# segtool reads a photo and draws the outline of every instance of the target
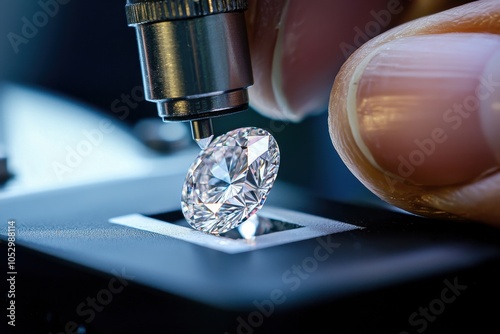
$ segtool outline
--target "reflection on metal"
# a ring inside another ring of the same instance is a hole
[[[247,0],[221,0],[205,2],[188,0],[170,1],[146,0],[127,0],[126,11],[129,26],[135,26],[146,99],[157,104],[159,116],[166,122],[193,121],[207,119],[248,109],[248,97],[247,88],[253,84],[252,70],[244,12],[248,6]],[[197,140],[209,137],[210,133],[205,135]]]

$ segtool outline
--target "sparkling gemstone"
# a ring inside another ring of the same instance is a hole
[[[197,157],[189,169],[183,188],[181,203],[183,214],[190,225],[197,230],[217,235],[235,228],[257,212],[263,205],[270,191],[277,176],[280,158],[279,149],[276,141],[272,135],[263,129],[249,127],[234,130],[214,139]]]

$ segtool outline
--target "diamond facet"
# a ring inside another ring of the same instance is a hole
[[[279,167],[280,158],[279,149],[276,141],[272,135],[263,129],[249,127],[234,130],[214,139],[197,157],[189,169],[183,188],[181,201],[182,211],[189,224],[195,229],[217,235],[228,231],[238,226],[258,211],[263,205],[276,179]]]

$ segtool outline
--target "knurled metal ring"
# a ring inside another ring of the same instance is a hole
[[[191,18],[221,13],[243,11],[248,8],[248,0],[171,0],[143,1],[130,1],[126,6],[126,12],[128,24],[130,26],[147,23],[162,21],[166,21]]]

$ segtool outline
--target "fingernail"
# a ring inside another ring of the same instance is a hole
[[[351,81],[348,96],[348,106],[349,120],[356,142],[367,159],[377,168],[395,177],[423,185],[444,185],[461,183],[478,177],[500,166],[500,36],[487,34],[467,33],[446,34],[418,36],[402,38],[388,43],[375,50],[358,68]]]
[[[481,114],[481,122],[483,130],[491,148],[495,155],[497,162],[500,162],[500,47],[490,59],[486,66],[482,77],[483,79],[481,90],[481,93],[484,98],[481,102],[480,110]]]

